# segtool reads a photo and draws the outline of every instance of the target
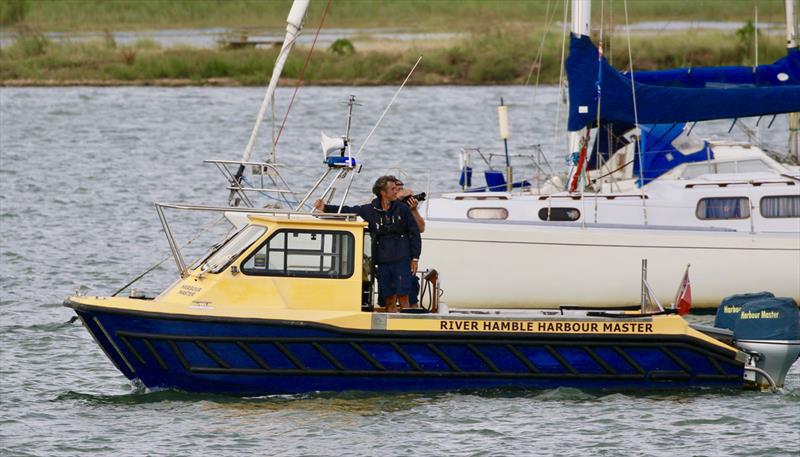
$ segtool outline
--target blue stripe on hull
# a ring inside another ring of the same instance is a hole
[[[171,388],[189,391],[253,395],[352,390],[409,391],[452,390],[508,387],[532,389],[562,387],[627,389],[631,388],[742,387],[743,365],[733,359],[732,354],[686,337],[664,338],[549,335],[448,334],[348,331],[317,325],[292,322],[220,322],[109,313],[83,307],[75,307],[88,329],[117,367],[129,378],[138,378],[149,388]]]

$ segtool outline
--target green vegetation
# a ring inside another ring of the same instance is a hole
[[[12,45],[0,50],[0,84],[82,84],[225,84],[264,85],[269,78],[277,53],[275,49],[240,49],[234,50],[178,48],[163,49],[151,41],[143,40],[132,46],[120,46],[108,37],[87,43],[53,43],[28,30]],[[508,84],[525,82],[536,69],[534,65],[542,32],[518,27],[473,34],[456,45],[424,50],[410,48],[400,51],[360,51],[336,53],[318,48],[304,77],[307,84],[397,84],[402,80],[421,53],[424,57],[410,84]],[[632,37],[634,69],[641,70],[686,66],[752,65],[752,54],[734,32],[694,32],[669,35]],[[554,83],[558,80],[561,52],[561,37],[553,31],[543,47],[540,83]],[[606,35],[605,55],[616,68],[628,67],[627,48],[625,37]],[[782,37],[766,36],[759,40],[759,63],[771,62],[785,54]],[[298,79],[306,57],[306,50],[298,49],[290,56],[283,74],[288,79]]]
[[[20,23],[24,21],[29,5],[28,0],[2,0],[0,3],[0,26],[12,25]]]
[[[87,31],[178,28],[240,27],[282,28],[292,0],[0,0],[0,27],[22,23],[46,31]],[[440,31],[474,31],[509,23],[533,24],[545,22],[545,12],[558,9],[556,17],[561,19],[562,0],[334,0],[326,21],[326,27],[344,27],[367,28],[384,27]],[[631,20],[640,21],[654,20],[661,21],[690,20],[745,21],[754,17],[754,2],[750,0],[629,0],[628,13]],[[612,19],[618,26],[624,23],[624,0],[606,0],[602,5],[596,0],[593,9],[595,23],[600,24],[601,8],[608,24]],[[783,22],[783,0],[757,0],[761,22]],[[328,1],[312,0],[306,23],[317,25]]]
[[[154,41],[142,40],[133,45],[119,46],[112,31],[128,29],[223,28],[242,29],[249,27],[282,29],[292,0],[0,0],[0,26],[13,27],[17,36],[13,44],[0,49],[0,84],[264,84],[270,75],[277,49],[222,49],[162,48]],[[535,65],[544,25],[562,19],[563,0],[333,0],[325,28],[350,27],[462,32],[468,37],[459,41],[396,46],[338,39],[327,50],[318,48],[304,77],[309,84],[396,84],[402,80],[420,53],[425,56],[411,84],[490,84],[526,82],[540,68],[539,82],[555,83],[559,73],[562,41],[560,30],[552,29],[542,49],[541,65]],[[629,0],[628,16],[639,21],[738,20],[748,24],[737,32],[700,32],[696,30],[633,36],[634,69],[640,70],[685,66],[753,64],[755,29],[751,21],[754,4],[751,0]],[[605,56],[618,68],[628,67],[627,46],[620,32],[625,16],[623,0],[595,1],[593,24],[605,26]],[[40,31],[102,31],[102,37],[93,42],[48,41]],[[760,63],[769,62],[784,54],[782,38],[775,35],[758,35]],[[783,21],[783,0],[758,0],[759,22]],[[301,48],[290,56],[283,74],[289,79],[298,78],[306,56]],[[309,29],[316,27],[328,1],[313,0],[306,20]]]
[[[334,41],[331,45],[329,49],[332,52],[337,55],[349,55],[355,53],[355,48],[351,41],[347,39],[341,38]]]

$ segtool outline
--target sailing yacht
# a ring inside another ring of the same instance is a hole
[[[574,0],[570,55],[566,63],[570,96],[569,127],[573,166],[565,181],[555,176],[536,189],[527,181],[512,182],[511,175],[488,170],[486,187],[469,188],[468,159],[462,170],[462,191],[431,199],[422,209],[427,217],[422,268],[431,265],[446,271],[444,298],[451,307],[470,308],[487,306],[517,308],[569,305],[597,307],[636,305],[641,295],[636,275],[642,258],[650,259],[649,279],[661,301],[669,304],[676,280],[691,263],[694,307],[714,308],[729,294],[766,290],[800,300],[800,170],[777,162],[759,147],[744,143],[699,140],[689,134],[691,122],[800,112],[800,56],[795,37],[792,0],[787,0],[788,55],[771,65],[659,71],[622,74],[609,65],[589,36],[590,0]],[[589,140],[595,128],[594,144]]]

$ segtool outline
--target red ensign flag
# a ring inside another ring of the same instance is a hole
[[[688,268],[687,268],[679,289],[679,291],[676,297],[676,304],[679,315],[684,315],[688,314],[691,308],[691,303],[692,299],[691,292],[691,286],[688,273]]]

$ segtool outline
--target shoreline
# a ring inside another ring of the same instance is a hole
[[[199,81],[186,78],[166,78],[155,80],[98,80],[94,79],[74,80],[56,80],[14,79],[0,81],[0,88],[31,87],[177,87],[263,87],[267,84],[244,84],[232,78],[212,78],[207,80]],[[315,81],[311,83],[303,83],[301,87],[393,87],[397,85],[389,82],[358,80],[351,81],[339,80],[330,80],[328,81]],[[524,81],[511,81],[480,83],[445,81],[435,83],[415,82],[410,81],[405,86],[410,87],[454,86],[469,87],[514,86],[521,85]],[[297,80],[280,78],[278,87],[287,87],[292,88],[297,85]],[[545,86],[556,86],[552,83],[539,83]]]
[[[310,48],[299,47],[288,57],[281,84],[294,86],[301,77],[307,86],[379,86],[400,84],[420,55],[425,57],[408,83],[415,86],[482,86],[528,84],[558,84],[562,66],[562,37],[552,34],[543,37],[525,30],[493,30],[486,33],[468,35],[461,39],[403,43],[374,41],[354,41],[348,50],[329,48],[315,49],[312,60],[306,62]],[[0,87],[25,86],[99,86],[108,87],[141,86],[173,87],[188,86],[217,86],[236,87],[263,86],[268,83],[278,52],[276,48],[204,49],[181,47],[164,47],[147,40],[121,46],[112,39],[86,42],[54,42],[34,33],[19,36],[12,45],[0,48]],[[756,57],[751,40],[738,32],[666,33],[656,40],[648,36],[636,36],[630,41],[635,71],[714,66],[751,66]],[[605,56],[611,65],[621,71],[628,67],[628,45],[622,37],[607,36],[604,40]],[[767,35],[758,41],[759,63],[771,63],[787,55],[782,37]]]

